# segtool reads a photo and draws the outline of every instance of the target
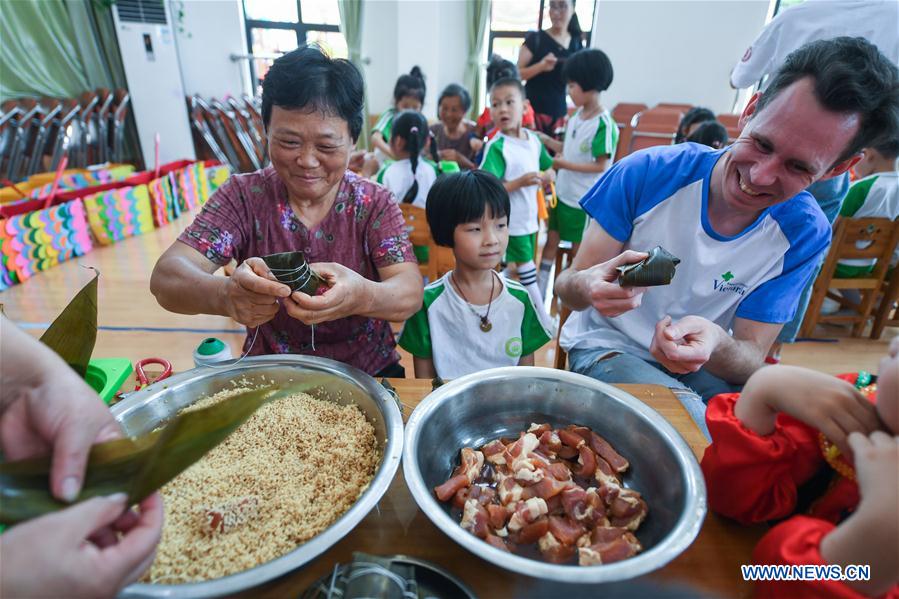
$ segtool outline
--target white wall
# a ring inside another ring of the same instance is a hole
[[[463,83],[467,55],[466,12],[465,0],[370,0],[365,3],[362,49],[363,58],[370,61],[364,68],[367,85],[369,109],[374,115],[390,107],[393,101],[392,94],[397,77],[418,64],[426,77],[427,93],[423,112],[430,119],[436,119],[436,101],[443,88],[450,83]]]
[[[764,25],[770,0],[598,0],[594,44],[608,53],[615,68],[615,81],[602,100],[609,107],[620,101],[639,101],[652,105],[660,101],[683,102],[708,106],[717,112],[730,112],[736,94],[728,85],[729,71]],[[463,81],[467,52],[465,0],[365,0],[362,47],[369,108],[374,115],[390,107],[396,78],[417,63],[426,75],[428,91],[424,111],[429,118],[436,118],[436,98],[446,84]],[[183,18],[173,20],[186,93],[217,97],[250,92],[248,62],[232,62],[228,55],[247,53],[241,0],[169,0],[173,13],[183,10]]]
[[[241,0],[169,0],[172,16],[172,27],[175,33],[184,87],[187,95],[199,94],[206,99],[214,97],[221,99],[228,95],[237,96],[251,91],[248,61],[243,60],[235,62],[230,59],[230,54],[247,55],[246,38]]]
[[[680,0],[675,1],[657,0],[640,1],[618,0],[598,0],[596,22],[591,44],[607,53],[613,65],[615,75],[612,86],[603,96],[603,104],[611,108],[618,102],[641,102],[651,106],[661,102],[686,103],[705,106],[718,113],[730,112],[737,92],[729,87],[729,73],[765,24],[770,4],[768,0],[732,0],[728,1]]]

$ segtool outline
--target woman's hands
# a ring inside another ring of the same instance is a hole
[[[224,285],[222,298],[226,313],[238,323],[251,328],[256,327],[269,321],[276,315],[280,307],[278,300],[290,296],[290,287],[277,281],[261,258],[252,257],[241,263]]]
[[[317,263],[310,266],[329,283],[329,289],[320,295],[313,296],[297,291],[284,301],[285,308],[290,316],[306,324],[316,324],[356,315],[368,315],[372,307],[375,290],[375,283],[339,263]]]
[[[541,68],[541,72],[549,72],[553,70],[558,62],[558,59],[554,53],[550,52],[544,56],[538,64],[539,64]]]

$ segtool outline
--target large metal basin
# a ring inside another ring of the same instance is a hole
[[[229,381],[245,379],[252,383],[272,383],[287,386],[305,371],[326,375],[328,386],[311,391],[310,395],[344,404],[356,403],[373,424],[382,455],[381,462],[369,487],[349,510],[322,533],[281,557],[240,573],[204,582],[174,585],[148,584],[132,584],[121,591],[123,597],[204,597],[225,595],[257,586],[294,570],[313,560],[350,532],[375,506],[387,490],[397,470],[402,452],[403,438],[402,415],[394,397],[367,374],[339,362],[321,358],[295,355],[248,357],[231,368],[213,367],[200,367],[174,376],[135,393],[112,408],[112,413],[129,435],[146,433],[195,400],[232,387]]]
[[[461,378],[442,386],[422,400],[407,422],[403,462],[405,479],[419,507],[448,536],[474,554],[498,566],[523,575],[570,583],[601,583],[626,580],[659,569],[683,552],[697,536],[707,511],[705,486],[697,461],[685,441],[664,418],[636,398],[616,388],[575,373],[546,368],[510,367],[488,370]],[[587,567],[552,564],[515,555],[496,549],[461,528],[449,513],[449,505],[438,502],[432,488],[446,481],[459,461],[460,448],[475,447],[502,436],[515,436],[534,422],[562,426],[574,423],[590,427],[607,439],[632,465],[624,477],[624,484],[641,492],[649,507],[649,515],[636,533],[645,550],[636,556],[617,563]]]

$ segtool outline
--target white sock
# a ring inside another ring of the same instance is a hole
[[[532,299],[537,309],[538,316],[547,328],[551,328],[551,322],[545,308],[537,283],[537,270],[533,260],[528,262],[519,264],[518,269],[519,281],[525,288]]]
[[[553,264],[553,260],[542,260],[537,277],[537,283],[542,298],[545,298],[548,283]]]

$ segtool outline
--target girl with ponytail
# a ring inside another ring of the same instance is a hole
[[[426,92],[425,78],[419,66],[414,66],[408,74],[401,75],[397,80],[394,89],[392,107],[383,112],[372,130],[371,140],[379,165],[387,159],[394,159],[390,145],[395,117],[400,111],[409,110],[418,112],[422,110]]]
[[[389,189],[400,203],[409,203],[424,208],[429,190],[437,176],[437,165],[420,155],[428,144],[429,132],[427,120],[419,111],[402,111],[393,122],[390,144],[390,150],[396,160],[385,164],[377,174],[376,181]]]

